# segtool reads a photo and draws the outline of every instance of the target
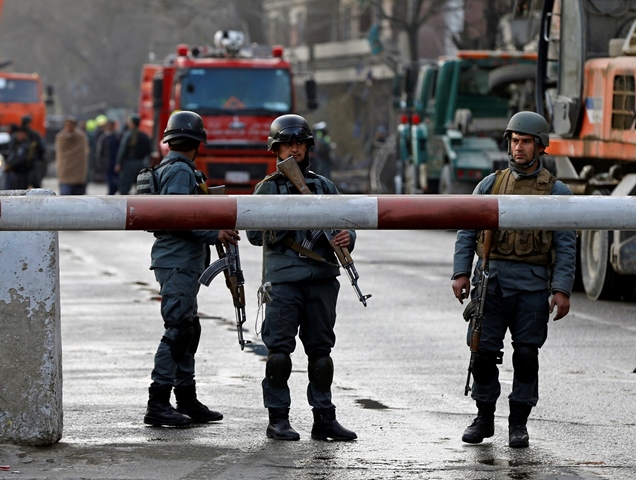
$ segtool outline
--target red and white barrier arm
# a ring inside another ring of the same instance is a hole
[[[581,229],[636,230],[636,197],[588,196],[390,195],[368,196],[364,195],[266,196],[245,195],[229,196],[212,195],[207,196],[50,196],[29,195],[25,196],[0,196],[0,230],[10,231],[104,230],[277,229],[375,229],[398,230],[437,229]]]

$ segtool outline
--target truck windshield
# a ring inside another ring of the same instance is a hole
[[[292,110],[292,90],[289,72],[283,69],[243,68],[194,68],[184,73],[181,79],[181,109],[192,110],[202,114],[267,113],[279,114],[288,112]]]
[[[0,103],[7,103],[13,102],[20,103],[39,103],[38,87],[36,81],[25,79],[11,79],[0,77]]]

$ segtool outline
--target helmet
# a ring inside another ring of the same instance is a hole
[[[188,111],[179,111],[171,115],[169,119],[163,135],[163,143],[167,143],[171,140],[179,138],[190,138],[205,143],[207,142],[207,134],[204,128],[202,118],[194,112]]]
[[[95,119],[97,125],[99,126],[103,126],[108,122],[108,118],[106,115],[100,114]]]
[[[279,117],[274,120],[270,127],[270,133],[267,140],[268,150],[272,151],[277,143],[283,143],[291,141],[294,137],[299,141],[306,141],[308,148],[314,147],[315,142],[312,133],[306,120],[301,116],[293,114],[287,114]]]
[[[532,135],[538,138],[542,146],[547,147],[549,144],[549,126],[546,120],[540,115],[536,113],[528,111],[523,111],[517,113],[511,117],[504,133],[504,138],[509,138],[512,132]]]

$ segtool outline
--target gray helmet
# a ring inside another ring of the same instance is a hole
[[[163,135],[163,143],[167,143],[172,140],[180,138],[187,138],[196,140],[205,143],[207,142],[207,134],[204,128],[203,121],[201,117],[197,113],[189,111],[179,111],[171,115],[169,119]]]
[[[268,150],[271,152],[278,143],[285,143],[290,141],[295,138],[298,141],[303,141],[307,143],[308,148],[313,147],[315,143],[309,126],[306,120],[301,116],[293,114],[287,114],[276,118],[272,123],[270,127],[270,132],[267,141]]]
[[[542,146],[547,147],[549,144],[549,126],[546,120],[540,115],[536,113],[528,111],[523,111],[517,113],[511,117],[504,133],[504,137],[509,139],[512,132],[532,135],[538,138]]]

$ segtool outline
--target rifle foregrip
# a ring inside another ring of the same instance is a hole
[[[470,351],[473,353],[477,353],[479,347],[481,332],[482,331],[474,329],[471,335],[470,346]]]

